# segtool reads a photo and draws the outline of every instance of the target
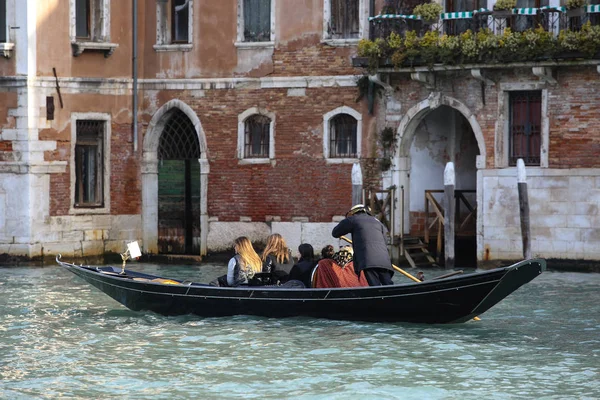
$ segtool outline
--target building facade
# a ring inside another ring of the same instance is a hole
[[[179,0],[114,1],[106,0],[4,0],[0,9],[3,55],[0,66],[0,253],[31,258],[54,256],[82,257],[123,252],[126,243],[138,239],[145,253],[205,254],[230,249],[234,239],[243,234],[260,243],[272,232],[281,233],[292,248],[305,241],[316,247],[338,243],[329,236],[332,228],[352,204],[352,169],[361,166],[363,187],[378,189],[397,188],[390,207],[392,232],[421,235],[431,220],[424,193],[443,188],[443,168],[448,160],[456,164],[457,185],[473,208],[474,255],[481,263],[522,258],[514,157],[526,155],[532,226],[532,253],[547,258],[600,261],[600,186],[598,86],[598,59],[540,65],[526,62],[489,67],[480,62],[474,68],[380,67],[369,79],[380,90],[357,102],[366,67],[356,62],[359,40],[376,36],[374,17],[393,2],[357,0],[352,1],[230,0],[221,1]],[[511,152],[516,125],[539,128],[527,153]],[[515,111],[524,109],[540,123],[516,123]],[[393,129],[393,140],[381,141],[384,128]]]

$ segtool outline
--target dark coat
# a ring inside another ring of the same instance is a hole
[[[354,255],[354,266],[357,273],[368,268],[383,268],[393,271],[387,245],[387,238],[388,230],[381,222],[374,217],[366,213],[359,213],[346,218],[338,223],[331,233],[333,237],[337,238],[350,233],[352,236]]]
[[[298,280],[302,281],[307,288],[311,288],[311,278],[314,267],[316,266],[317,262],[313,260],[309,260],[301,259],[298,263],[293,266],[290,272],[289,276],[289,280]]]

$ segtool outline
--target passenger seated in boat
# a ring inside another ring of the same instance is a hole
[[[299,257],[298,261],[292,268],[289,275],[289,280],[298,280],[302,282],[306,287],[311,287],[311,280],[312,272],[316,264],[313,246],[307,243],[303,243],[298,247]]]
[[[368,285],[363,272],[358,277],[355,272],[352,259],[353,257],[353,252],[351,247],[345,246],[335,253],[332,258],[324,258],[319,261],[312,277],[312,287],[317,288],[362,287]]]
[[[218,278],[210,284],[214,286],[225,286],[234,287],[248,285],[250,279],[257,273],[261,272],[262,268],[262,262],[259,256],[254,249],[250,240],[246,237],[238,237],[234,242],[234,247],[235,255],[229,260],[227,274]]]
[[[321,249],[321,259],[323,259],[332,258],[335,253],[334,247],[331,245],[327,245]]]
[[[291,252],[287,246],[286,242],[280,234],[272,234],[267,238],[267,242],[261,256],[262,264],[262,272],[271,274],[272,280],[269,284],[276,284],[280,282],[286,282],[294,262]]]

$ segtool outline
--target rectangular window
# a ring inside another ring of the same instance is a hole
[[[267,42],[271,41],[271,0],[243,0],[244,32],[244,41],[251,42]]]
[[[91,0],[76,0],[75,14],[76,20],[76,37],[89,39],[91,36],[91,26],[90,3]]]
[[[104,182],[103,163],[103,140],[105,128],[105,121],[101,120],[76,120],[76,127],[75,164],[75,207],[103,207],[104,203],[103,186]]]
[[[542,97],[540,91],[517,91],[510,92],[509,101],[510,105],[509,134],[509,164],[514,166],[519,158],[523,159],[526,165],[540,165],[541,123],[541,115]]]
[[[270,127],[271,121],[267,116],[256,115],[247,119],[245,123],[245,143],[244,158],[269,158],[269,149]]]
[[[172,7],[171,11],[172,21],[172,25],[171,29],[172,35],[172,43],[188,43],[189,39],[189,0],[172,0]]]
[[[7,21],[6,8],[6,0],[0,0],[0,43],[4,43],[8,41],[7,28],[6,19]]]
[[[357,124],[356,119],[349,115],[345,114],[341,114],[331,119],[330,134],[330,158],[357,158]]]
[[[359,37],[359,0],[331,0],[331,17],[329,29],[331,37],[335,39],[353,39]]]

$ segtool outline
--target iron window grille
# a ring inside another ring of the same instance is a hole
[[[330,119],[330,158],[357,158],[357,122],[355,118],[347,114],[340,114]]]
[[[251,42],[267,42],[271,40],[271,0],[243,0],[244,32],[244,41]]]
[[[171,27],[172,37],[172,43],[188,43],[189,39],[189,0],[172,0],[171,7],[172,23]]]
[[[359,4],[360,0],[331,0],[331,17],[329,27],[329,33],[333,39],[353,39],[359,37]]]
[[[105,129],[105,121],[101,120],[76,120],[75,171],[75,207],[103,207],[104,203],[103,186],[104,182],[103,161],[103,141]]]
[[[246,119],[245,124],[244,158],[269,158],[270,136],[270,129],[271,119],[263,115],[254,115]]]
[[[509,165],[514,166],[519,158],[523,159],[526,165],[540,165],[541,123],[541,91],[516,91],[510,93],[509,99],[510,105],[509,148]]]
[[[172,160],[199,159],[201,156],[199,142],[195,128],[192,122],[184,112],[176,108],[170,114],[167,118],[166,122],[159,140],[158,155],[159,160]]]

